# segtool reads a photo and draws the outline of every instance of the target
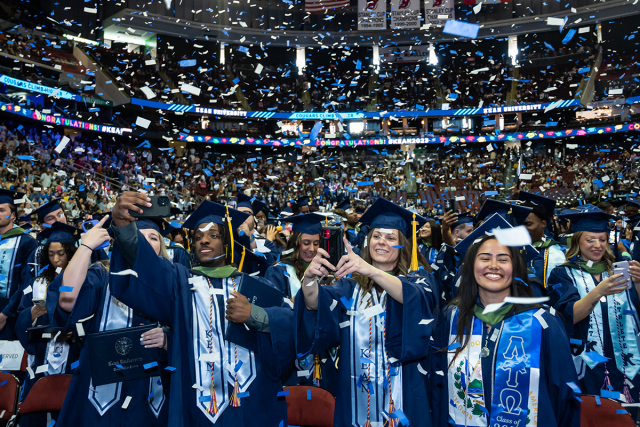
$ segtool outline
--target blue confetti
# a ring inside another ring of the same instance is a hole
[[[286,391],[283,390],[283,391],[278,392],[277,395],[279,397],[289,395],[290,392],[288,390]]]
[[[71,362],[70,368],[71,366],[71,370],[72,370],[76,369],[79,365],[79,361],[80,360],[76,361],[72,363]]]
[[[62,286],[59,288],[59,292],[72,292],[74,288],[75,287],[69,286]]]
[[[448,346],[448,350],[451,351],[452,351],[462,346],[461,345],[459,342],[454,342],[456,343],[453,343]]]
[[[145,370],[153,368],[158,366],[158,363],[154,361],[144,365],[143,366]]]
[[[307,390],[307,400],[311,400],[311,390]]]

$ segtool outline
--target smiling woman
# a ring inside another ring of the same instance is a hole
[[[356,254],[345,236],[344,241],[347,252],[335,266],[330,263],[328,253],[320,248],[304,273],[302,287],[295,301],[296,354],[317,354],[338,346],[336,389],[336,406],[334,421],[335,427],[383,425],[388,418],[390,425],[431,426],[427,396],[426,376],[415,373],[425,371],[434,314],[437,307],[437,293],[425,277],[418,272],[417,252],[415,241],[418,230],[427,220],[380,197],[361,218],[360,222],[371,229],[363,245],[363,258]],[[319,279],[329,275],[339,278],[333,284],[319,287]]]
[[[447,372],[443,375],[431,375],[429,388],[433,411],[433,425],[468,425],[472,426],[523,425],[530,419],[535,420],[533,424],[548,426],[580,426],[579,406],[568,383],[577,381],[564,328],[557,318],[539,305],[507,304],[492,312],[484,312],[489,304],[503,303],[506,297],[532,297],[532,292],[526,283],[527,275],[526,265],[517,248],[502,246],[492,234],[481,238],[468,249],[463,262],[458,296],[446,308],[436,330],[430,372]],[[516,381],[511,381],[510,370],[519,365]]]
[[[609,223],[615,217],[593,207],[586,212],[573,213],[559,216],[571,220],[572,236],[565,263],[555,268],[549,278],[549,283],[557,283],[555,294],[561,295],[566,302],[557,308],[565,318],[572,319],[572,328],[568,327],[569,336],[580,344],[574,351],[578,373],[581,377],[580,386],[583,392],[589,394],[598,394],[603,387],[623,393],[627,403],[639,401],[640,379],[640,365],[634,362],[640,357],[637,338],[638,332],[638,321],[637,312],[640,307],[638,293],[640,262],[628,260],[622,270],[613,269],[615,258],[608,243]],[[605,363],[600,363],[588,356],[596,354],[608,358]],[[621,272],[627,270],[634,281],[625,280]],[[631,410],[632,417],[637,418],[636,411]]]

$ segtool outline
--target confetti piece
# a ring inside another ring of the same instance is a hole
[[[145,370],[146,370],[150,369],[154,367],[158,367],[158,363],[154,361],[155,362],[151,362],[147,364],[144,364],[143,366]]]
[[[73,291],[74,288],[71,286],[62,286],[59,288],[59,292],[64,293],[74,292]]]
[[[277,395],[278,397],[285,396],[289,395],[290,392],[287,390],[285,391],[281,391],[277,393]]]
[[[120,276],[131,275],[135,276],[137,278],[138,276],[137,272],[131,269],[127,269],[119,272],[111,272],[112,275]]]
[[[126,410],[126,408],[127,410],[132,399],[132,396],[127,396],[122,406],[122,409]]]

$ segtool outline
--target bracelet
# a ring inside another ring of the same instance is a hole
[[[81,242],[81,246],[85,246],[86,247],[92,251],[95,250],[93,249],[87,245],[82,243]]]

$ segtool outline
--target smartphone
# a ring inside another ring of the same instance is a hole
[[[455,211],[455,200],[453,199],[448,199],[444,201],[445,212],[451,211]]]
[[[620,240],[620,232],[618,231],[611,231],[609,237],[609,243],[615,243]]]
[[[629,273],[629,261],[622,261],[613,263],[613,270],[614,274],[623,274],[622,278],[619,279],[615,282],[625,279],[629,281],[620,287],[630,288],[631,284],[631,279]]]
[[[85,233],[97,225],[100,222],[97,220],[90,220],[83,222],[81,226],[84,233]],[[110,244],[109,240],[107,240],[101,244],[96,250],[99,249],[107,248],[111,245]]]
[[[34,299],[32,300],[33,304],[38,306],[39,307],[46,307],[46,299],[44,298],[40,299]]]
[[[329,255],[329,261],[333,266],[337,266],[338,262],[345,253],[345,250],[343,238],[343,227],[325,226],[321,227],[320,242],[320,247],[326,251]]]
[[[150,207],[135,205],[143,209],[143,213],[141,214],[133,211],[129,211],[130,215],[135,218],[158,217],[169,217],[171,214],[171,207],[170,200],[168,196],[150,196],[152,206]]]
[[[237,197],[233,196],[231,198],[230,196],[227,203],[230,208],[237,209],[238,204],[237,203]]]

